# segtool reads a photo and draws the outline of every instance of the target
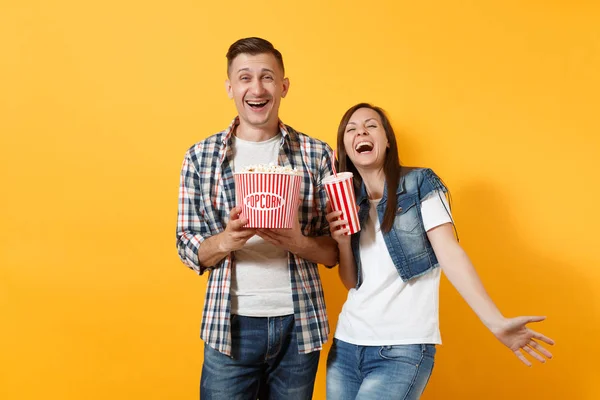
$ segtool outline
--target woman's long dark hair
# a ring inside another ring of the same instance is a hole
[[[355,190],[357,193],[362,184],[362,178],[357,169],[348,156],[344,146],[344,138],[346,127],[351,117],[358,109],[365,108],[371,109],[379,114],[389,144],[384,163],[384,171],[387,190],[387,202],[381,227],[382,232],[389,232],[393,226],[396,214],[397,202],[396,192],[398,187],[401,167],[398,152],[395,134],[390,122],[385,112],[382,108],[366,103],[359,103],[348,109],[342,118],[338,128],[337,142],[338,162],[338,171],[343,172],[347,171],[353,173],[354,177]]]

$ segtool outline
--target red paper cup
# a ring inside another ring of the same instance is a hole
[[[358,216],[353,184],[353,174],[350,172],[337,173],[337,177],[333,175],[322,180],[325,187],[331,206],[334,211],[342,211],[342,218],[348,221],[348,225],[343,225],[342,228],[349,228],[348,236],[361,230]]]
[[[251,172],[234,173],[236,201],[242,209],[242,215],[248,218],[248,222],[244,227],[250,228],[291,229],[297,216],[301,181],[302,177],[295,174]]]

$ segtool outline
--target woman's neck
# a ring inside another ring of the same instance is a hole
[[[369,199],[379,199],[383,197],[383,193],[385,184],[385,174],[382,167],[381,169],[370,170],[365,170],[357,169],[360,174],[363,182],[365,184]]]

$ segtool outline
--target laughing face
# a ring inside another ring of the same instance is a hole
[[[383,167],[389,143],[380,116],[375,110],[367,108],[360,108],[353,113],[348,122],[345,128],[344,137],[344,146],[348,156],[357,169],[379,169]]]
[[[226,82],[226,88],[230,98],[234,99],[240,120],[241,128],[245,126],[256,129],[276,129],[279,120],[278,113],[281,98],[286,96],[289,86],[289,80],[283,76],[283,72],[276,59],[272,54],[268,53],[253,55],[242,53],[233,60],[229,69],[229,78]]]

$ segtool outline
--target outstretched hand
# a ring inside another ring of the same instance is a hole
[[[540,344],[541,341],[549,345],[554,345],[554,341],[542,334],[528,328],[526,325],[530,323],[543,321],[547,317],[537,316],[521,316],[519,317],[504,319],[502,323],[491,329],[492,333],[496,336],[497,339],[514,352],[518,359],[526,365],[531,366],[531,362],[525,357],[523,352],[527,353],[532,357],[542,363],[546,363],[546,359],[552,359],[552,354]]]

